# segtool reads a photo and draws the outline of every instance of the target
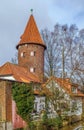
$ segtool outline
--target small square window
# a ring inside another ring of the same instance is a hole
[[[30,54],[30,56],[35,56],[35,51],[31,51]]]
[[[31,67],[30,70],[30,72],[35,72],[35,68]]]
[[[21,57],[25,57],[25,54],[27,53],[23,52],[21,53]]]
[[[77,88],[73,87],[72,88],[72,93],[77,93]]]
[[[24,45],[27,47],[27,44]]]

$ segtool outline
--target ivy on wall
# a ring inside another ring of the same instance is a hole
[[[12,87],[13,99],[16,103],[17,109],[17,114],[19,114],[22,118],[24,120],[27,122],[28,125],[30,121],[31,123],[31,114],[34,108],[34,96],[33,87],[32,83],[28,84],[23,83],[19,83],[15,82],[16,83],[13,83]]]

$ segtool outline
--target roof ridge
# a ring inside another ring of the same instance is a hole
[[[2,70],[1,73],[0,73],[1,75],[4,71],[5,73],[6,68],[8,72],[9,69],[10,74],[12,75],[13,72],[11,68],[11,63],[10,62],[6,62],[5,64],[0,67],[0,70]],[[8,69],[7,68],[8,66]],[[2,69],[2,68],[3,68],[4,69]]]

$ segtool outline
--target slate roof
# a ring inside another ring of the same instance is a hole
[[[26,44],[24,43],[28,44],[32,44],[30,43],[42,45],[45,49],[46,47],[46,46],[43,41],[39,32],[38,28],[34,19],[33,15],[31,15],[25,29],[23,35],[20,37],[21,39],[17,46],[16,47],[18,50],[18,46],[21,45]]]

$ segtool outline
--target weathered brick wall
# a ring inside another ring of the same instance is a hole
[[[12,86],[11,87],[11,82],[6,82],[6,120],[9,121],[7,122],[12,121],[12,94],[11,90]]]
[[[2,121],[11,121],[12,123],[12,106],[11,93],[11,86],[10,82],[6,81],[0,81],[0,101],[1,111],[0,109],[1,113],[1,117],[0,117]]]
[[[30,73],[30,69],[31,67],[35,68],[35,73],[34,71],[35,75],[38,75],[36,76],[40,77],[40,79],[43,79],[44,71],[44,47],[40,45],[30,44],[25,44],[21,46],[19,46],[18,53],[18,63],[19,65],[27,68]],[[33,51],[35,52],[35,56],[30,56],[30,52]],[[24,53],[25,51],[25,57],[21,57],[21,53],[23,52]]]
[[[5,81],[0,81],[0,99],[1,113],[1,118],[0,116],[1,120],[4,120],[5,122],[6,118],[6,92],[5,91],[6,85]]]

